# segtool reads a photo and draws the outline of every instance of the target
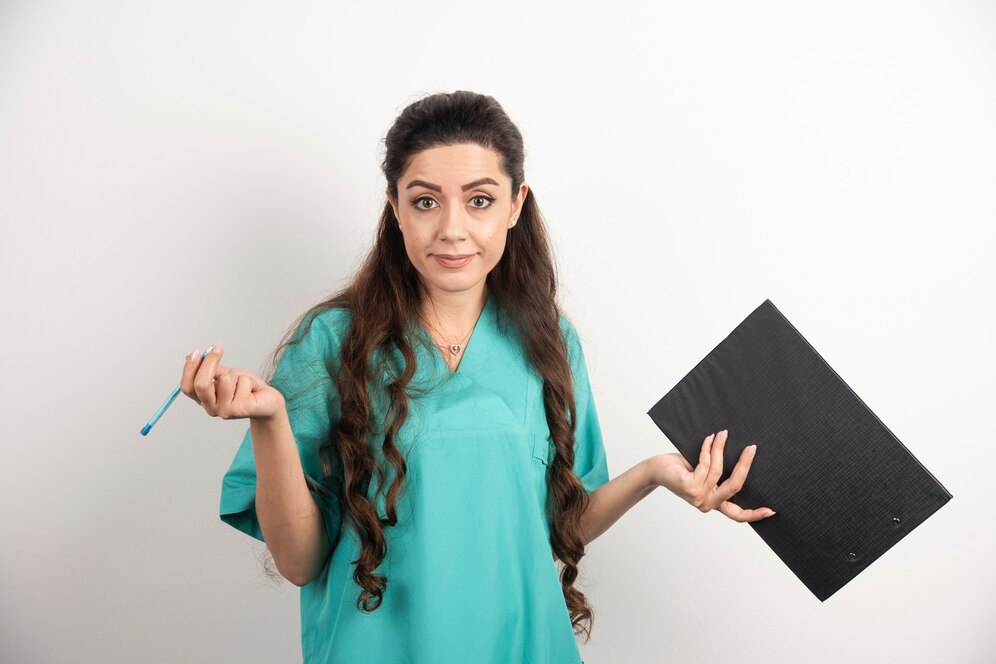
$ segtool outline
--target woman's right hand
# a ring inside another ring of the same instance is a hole
[[[225,348],[219,343],[202,358],[198,349],[188,356],[182,370],[180,386],[182,392],[204,408],[209,415],[227,419],[250,418],[264,420],[278,414],[286,408],[283,395],[260,378],[257,374],[245,369],[225,367],[219,364]]]

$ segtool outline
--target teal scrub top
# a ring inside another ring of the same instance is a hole
[[[312,490],[334,549],[318,577],[300,589],[302,647],[304,662],[341,663],[458,664],[575,664],[582,662],[553,558],[549,522],[544,507],[547,495],[547,465],[555,450],[544,412],[541,377],[532,368],[510,322],[506,329],[493,295],[489,294],[456,371],[451,371],[421,324],[417,329],[430,346],[414,343],[418,367],[413,383],[428,389],[428,394],[410,400],[411,410],[395,441],[407,462],[407,476],[397,503],[398,525],[385,527],[388,554],[375,572],[388,578],[381,605],[369,614],[356,608],[361,589],[352,578],[360,548],[358,536],[340,520],[337,497],[325,502]],[[286,395],[288,413],[306,475],[317,485],[322,477],[318,449],[328,438],[338,407],[326,363],[334,367],[351,318],[347,309],[335,308],[314,315],[311,327],[304,335],[305,319],[279,360],[271,384]],[[574,470],[589,493],[609,480],[599,422],[579,337],[573,325],[563,316],[559,318],[573,372],[577,420]],[[255,510],[256,473],[249,429],[221,483],[220,517],[224,522],[263,541]],[[367,493],[382,518],[387,515],[375,475]],[[370,438],[375,459],[382,463],[382,434]]]

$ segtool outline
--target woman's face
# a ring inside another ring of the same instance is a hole
[[[416,154],[398,181],[398,201],[393,200],[388,189],[387,195],[403,235],[407,253],[431,293],[436,290],[454,292],[475,289],[499,261],[505,248],[506,234],[518,218],[528,185],[521,183],[515,202],[511,197],[511,179],[500,170],[498,153],[474,143],[429,148]]]

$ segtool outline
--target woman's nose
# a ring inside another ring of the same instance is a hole
[[[449,205],[444,208],[441,214],[439,231],[440,239],[454,240],[465,239],[467,231],[467,218],[466,211],[459,205]]]

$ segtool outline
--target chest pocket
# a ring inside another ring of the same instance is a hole
[[[552,437],[546,434],[534,433],[532,436],[532,454],[534,458],[544,466],[548,466],[553,459],[555,448]]]

